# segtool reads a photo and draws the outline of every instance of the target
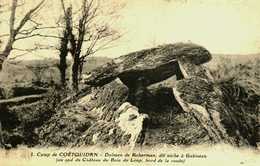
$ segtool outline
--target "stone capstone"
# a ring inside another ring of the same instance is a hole
[[[143,76],[147,81],[146,86],[163,80],[173,75],[177,75],[180,79],[182,76],[180,72],[178,61],[192,64],[199,65],[209,61],[211,58],[211,54],[204,48],[200,46],[193,44],[177,43],[175,44],[163,45],[155,48],[134,52],[120,57],[115,59],[108,63],[92,71],[90,76],[84,81],[86,85],[87,84],[94,86],[99,86],[105,84],[110,81],[118,77],[129,87],[133,86],[135,80]]]

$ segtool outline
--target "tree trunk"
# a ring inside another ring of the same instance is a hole
[[[64,88],[66,85],[66,73],[67,65],[66,58],[68,54],[69,50],[68,49],[68,36],[66,28],[64,31],[63,37],[61,41],[60,52],[60,62],[59,66],[60,74],[61,82],[61,84]]]
[[[2,69],[2,65],[5,59],[1,54],[0,56],[0,72]]]
[[[84,65],[84,61],[80,61],[79,70],[79,80],[83,79],[82,78],[82,74]]]
[[[60,55],[60,61],[59,68],[60,72],[61,82],[62,87],[66,87],[66,72],[67,66],[66,59],[66,55]]]
[[[3,134],[2,129],[2,125],[0,120],[0,148],[4,148],[4,142],[3,135],[2,132]]]
[[[78,91],[79,74],[80,63],[80,59],[78,55],[75,55],[74,58],[74,60],[72,68],[72,82],[73,80],[72,84],[73,88],[74,91]]]
[[[12,49],[12,44],[14,43],[10,40],[7,44],[4,50],[0,55],[0,72],[2,70],[2,66],[4,61],[6,60]]]
[[[8,42],[5,47],[3,51],[0,55],[0,71],[2,70],[2,66],[4,61],[6,60],[10,53],[13,48],[12,47],[15,40],[16,34],[17,36],[17,31],[14,29],[15,19],[17,4],[17,0],[12,0],[11,15],[9,19],[9,33],[10,31]]]

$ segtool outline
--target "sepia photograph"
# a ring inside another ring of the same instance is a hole
[[[174,165],[182,166],[211,165],[230,165],[256,166],[260,164],[260,0],[255,0],[0,0],[0,166],[71,165]]]

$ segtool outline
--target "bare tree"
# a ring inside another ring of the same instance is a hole
[[[61,39],[60,40],[60,46],[59,50],[60,54],[59,53],[60,58],[59,69],[60,71],[61,83],[64,88],[66,85],[66,75],[67,63],[66,59],[68,55],[69,51],[68,49],[69,41],[69,32],[71,28],[70,29],[71,23],[70,24],[72,13],[72,12],[71,8],[68,8],[65,12],[65,9],[64,4],[62,4],[64,12],[64,18],[65,26],[63,30]],[[66,19],[67,18],[69,19]]]
[[[61,61],[60,67],[62,70],[62,80],[66,80],[64,79],[66,68],[66,56],[70,53],[73,59],[72,72],[72,76],[73,88],[76,92],[78,90],[79,80],[83,67],[85,61],[88,56],[93,54],[102,49],[105,49],[112,42],[120,37],[119,33],[111,28],[109,24],[109,20],[105,20],[100,19],[102,12],[101,5],[100,7],[101,0],[82,0],[81,8],[78,15],[73,15],[72,10],[72,5],[65,9],[64,0],[61,0],[62,7],[64,12],[65,29],[64,29],[60,47],[60,53]]]
[[[8,38],[8,40],[5,46],[3,51],[0,54],[0,71],[2,68],[2,64],[7,57],[8,57],[10,53],[13,49],[13,45],[15,42],[15,41],[31,37],[31,36],[36,29],[37,31],[37,28],[40,24],[33,20],[33,18],[38,12],[41,8],[45,0],[43,0],[39,3],[33,8],[28,11],[23,17],[20,22],[19,22],[17,27],[15,27],[16,21],[16,10],[18,6],[18,0],[12,0],[11,11],[11,12],[9,20],[9,34],[7,34]],[[34,25],[32,27],[28,29],[24,29],[25,25],[29,22],[30,22]]]

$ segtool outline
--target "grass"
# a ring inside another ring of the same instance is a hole
[[[214,79],[217,84],[230,83],[243,87],[248,92],[246,93],[260,95],[260,59],[255,58],[257,59],[251,60],[243,63],[232,63],[232,59],[226,58],[221,58],[221,59],[216,68],[216,69],[211,70],[211,73]]]

